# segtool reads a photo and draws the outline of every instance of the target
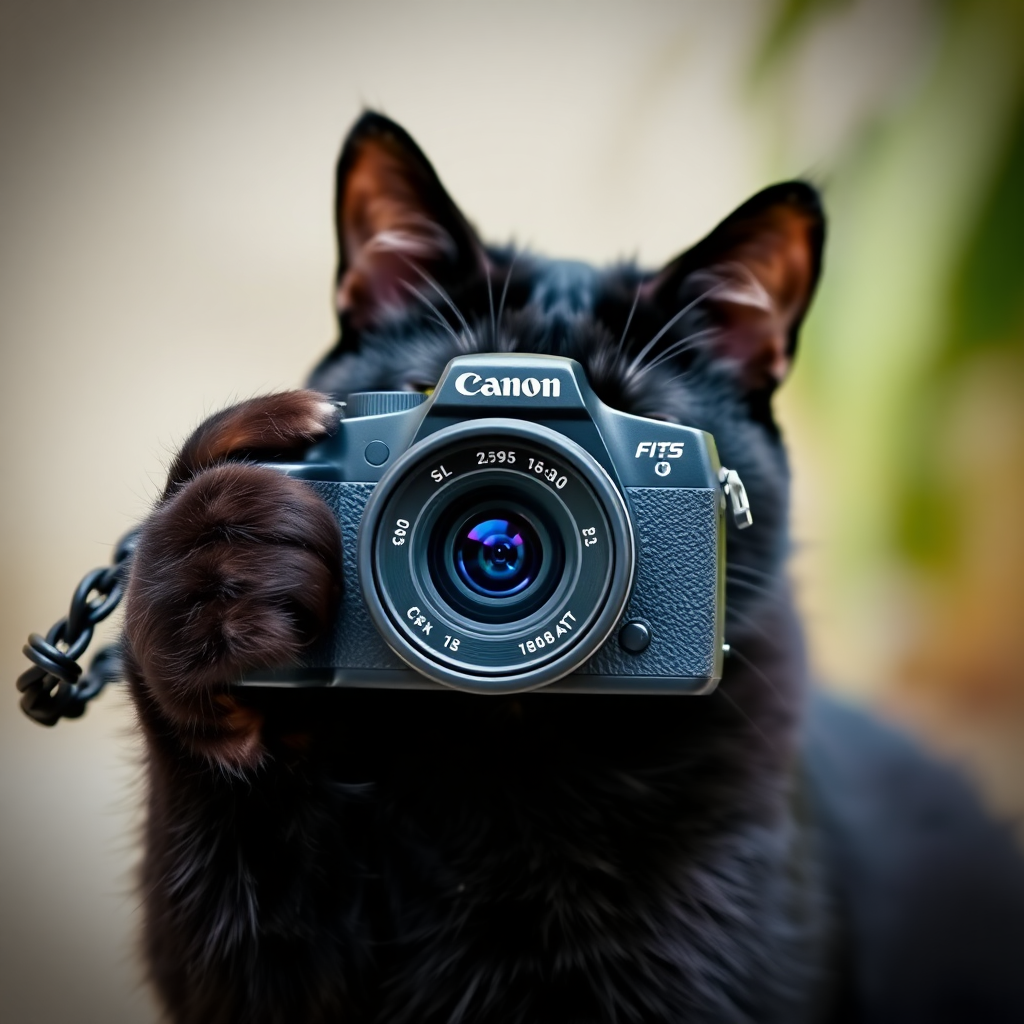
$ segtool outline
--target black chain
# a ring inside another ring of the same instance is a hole
[[[92,639],[95,626],[114,611],[122,599],[128,568],[138,537],[138,530],[133,530],[123,536],[115,546],[111,566],[93,570],[82,579],[72,598],[68,616],[55,623],[45,637],[32,633],[22,653],[35,664],[18,678],[17,686],[22,695],[20,706],[27,715],[39,724],[53,726],[61,717],[76,718],[83,714],[87,702],[99,694],[107,683],[122,677],[120,652],[117,644],[109,645],[97,651],[85,675],[78,663]]]

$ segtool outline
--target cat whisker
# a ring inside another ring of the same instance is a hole
[[[751,629],[763,638],[767,639],[771,639],[770,634],[762,627],[757,622],[754,618],[738,611],[733,607],[727,608],[727,617],[732,616]]]
[[[730,645],[730,657],[736,657],[749,669],[763,681],[781,701],[782,695],[769,676],[752,661],[740,652],[734,645]]]
[[[726,577],[727,583],[740,587],[744,587],[752,591],[763,595],[767,597],[777,598],[779,594],[765,586],[746,580],[732,576],[727,571]]]
[[[775,574],[744,563],[734,562],[728,563],[728,572],[744,572],[771,581],[776,581],[777,577]]]
[[[693,371],[692,367],[688,367],[666,379],[666,383],[672,383],[678,380],[684,379],[691,375]]]
[[[645,370],[652,370],[672,357],[697,347],[697,342],[718,332],[718,328],[707,328],[679,339],[671,344],[649,363],[641,368]]]
[[[656,364],[647,364],[637,368],[633,371],[628,367],[622,371],[624,378],[628,380],[639,381],[643,379]],[[686,367],[679,372],[674,374],[670,377],[663,379],[664,383],[670,384],[678,380],[686,378],[693,372],[692,367]]]
[[[403,281],[400,285],[417,299],[426,305],[430,311],[434,314],[433,319],[450,334],[457,346],[461,349],[465,349],[464,341],[445,318],[438,308],[422,291],[411,284]]]
[[[434,289],[455,315],[468,336],[472,336],[473,332],[465,317],[453,301],[445,288],[438,283],[434,277],[412,260],[403,257],[405,263],[427,283]]]
[[[492,335],[492,343],[496,345],[497,339],[497,326],[495,316],[490,264],[489,260],[485,260],[484,265],[487,287],[488,298]]]
[[[635,311],[637,307],[643,284],[642,280],[638,283],[633,300],[619,343],[619,349],[621,350],[625,342]]]
[[[723,288],[722,284],[717,283],[698,295],[675,314],[654,336],[640,351],[630,364],[629,371],[631,372],[642,363],[643,359],[653,347],[678,321],[698,304]]]
[[[777,750],[776,745],[741,706],[730,696],[723,686],[719,685],[714,692],[725,698],[728,702],[746,721],[759,735],[772,750]]]
[[[514,254],[510,262],[505,278],[499,303],[499,307],[496,321],[500,324],[502,317],[508,289],[518,256],[518,254]]]

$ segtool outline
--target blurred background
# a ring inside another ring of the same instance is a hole
[[[14,687],[25,637],[64,614],[72,588],[155,499],[173,449],[205,414],[253,393],[296,385],[333,338],[333,165],[343,133],[366,104],[397,118],[418,139],[460,205],[487,238],[599,262],[630,255],[655,266],[696,240],[748,196],[775,179],[807,175],[824,189],[831,224],[825,276],[778,410],[794,456],[794,572],[816,669],[825,685],[877,709],[968,769],[997,814],[1024,814],[1024,6],[1016,0],[747,0],[693,2],[329,3],[210,0],[159,5],[113,0],[4,0],[0,5],[0,555],[0,669],[0,1017],[8,1024],[156,1021],[136,957],[140,755],[124,695],[110,690],[81,719],[44,731],[19,714]]]

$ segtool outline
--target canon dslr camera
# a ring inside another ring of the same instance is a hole
[[[536,689],[631,693],[711,691],[722,673],[724,603],[724,518],[728,496],[739,526],[751,521],[739,476],[720,467],[713,438],[706,432],[622,413],[600,403],[577,362],[561,357],[485,354],[452,359],[431,396],[403,391],[350,394],[339,430],[298,463],[274,464],[276,469],[308,482],[331,508],[343,533],[344,589],[333,633],[308,651],[303,664],[254,674],[247,685],[450,687],[480,693],[504,693]]]

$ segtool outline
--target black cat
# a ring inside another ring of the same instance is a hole
[[[626,265],[603,270],[482,245],[409,135],[382,116],[367,113],[350,132],[337,169],[339,341],[311,375],[311,390],[255,399],[204,422],[178,456],[134,558],[125,622],[130,685],[149,748],[149,806],[144,873],[147,954],[152,976],[173,1021],[285,1024],[332,1022],[890,1022],[1024,1021],[1024,876],[1007,835],[987,823],[961,782],[861,715],[809,698],[801,635],[786,582],[787,465],[770,407],[819,274],[825,222],[814,189],[794,181],[758,193],[697,245],[656,273]],[[338,531],[328,511],[305,486],[245,461],[307,446],[331,430],[337,412],[324,396],[376,389],[429,389],[454,354],[487,350],[553,353],[575,357],[606,404],[710,430],[726,464],[739,470],[752,500],[754,527],[728,535],[727,638],[733,648],[719,690],[706,698],[535,694],[497,698],[434,691],[236,691],[231,684],[245,671],[292,658],[333,619],[342,579]]]

